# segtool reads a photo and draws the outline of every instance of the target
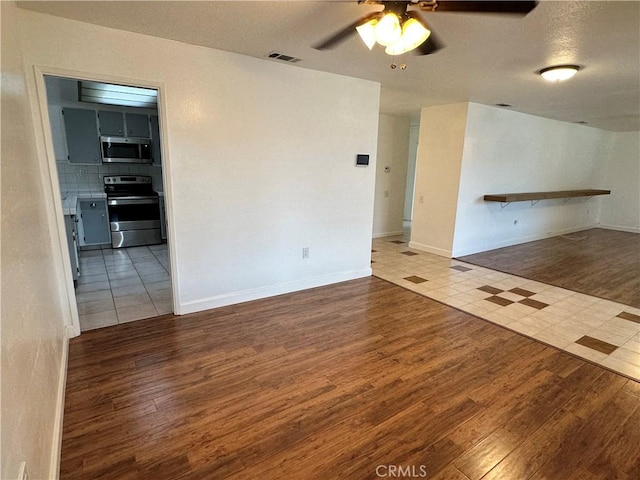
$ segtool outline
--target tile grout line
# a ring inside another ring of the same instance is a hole
[[[148,284],[143,280],[141,275],[137,268],[136,269],[135,261],[132,261],[134,268],[138,274],[144,288],[155,310],[157,315],[165,315],[166,313],[162,313],[159,311],[155,301],[154,301],[148,288]],[[165,273],[171,278],[170,274],[167,270],[162,264],[155,253],[151,248],[147,247],[147,248],[153,257],[154,258],[154,262],[161,266]],[[150,283],[155,283],[154,281]]]
[[[148,288],[148,283],[144,281],[142,275],[136,265],[136,257],[131,256],[128,248],[117,249],[120,254],[118,258],[125,261],[121,263],[119,262],[112,265],[107,265],[107,259],[114,261],[116,257],[113,253],[115,250],[109,248],[110,255],[105,255],[106,249],[100,249],[100,254],[89,254],[89,256],[81,257],[81,261],[91,258],[100,259],[86,264],[97,267],[103,271],[98,275],[104,275],[108,288],[99,289],[88,293],[101,292],[108,292],[111,304],[111,308],[100,312],[93,312],[92,314],[108,313],[112,312],[115,317],[116,324],[120,324],[121,320],[121,315],[117,306],[113,283],[115,280],[111,278],[111,274],[127,273],[132,271],[135,275],[124,277],[135,279],[143,288],[148,298],[149,303],[153,308],[155,316],[165,315],[167,312],[161,312],[152,297],[151,292]],[[160,275],[166,275],[170,278],[170,274],[161,262],[157,254],[152,249],[146,247],[154,267],[160,266]],[[82,319],[90,314],[79,315],[82,327]],[[117,271],[110,271],[111,267],[116,267]],[[130,307],[141,306],[144,304],[135,304]]]

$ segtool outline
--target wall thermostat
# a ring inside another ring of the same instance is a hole
[[[356,165],[369,165],[369,155],[367,154],[357,154],[357,160]]]

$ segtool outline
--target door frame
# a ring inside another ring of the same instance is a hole
[[[31,101],[38,154],[41,159],[41,172],[44,191],[50,194],[47,203],[47,215],[52,233],[51,244],[60,278],[64,277],[64,285],[60,290],[61,300],[69,305],[69,316],[65,320],[69,337],[79,336],[81,332],[70,259],[68,249],[62,202],[49,113],[44,75],[74,79],[111,83],[156,89],[158,93],[158,112],[162,157],[162,172],[167,228],[167,239],[169,260],[171,267],[171,283],[173,312],[180,311],[176,307],[180,304],[177,277],[176,246],[173,224],[173,208],[167,126],[165,102],[165,83],[153,81],[142,81],[135,79],[38,65],[34,65],[33,69],[36,95],[32,97]]]

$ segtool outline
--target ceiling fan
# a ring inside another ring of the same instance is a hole
[[[426,55],[434,53],[445,46],[433,33],[417,12],[421,11],[434,13],[440,12],[511,14],[525,15],[536,7],[538,1],[487,1],[447,0],[412,1],[359,0],[357,4],[376,5],[383,5],[383,10],[364,16],[312,48],[323,50],[333,48],[357,32],[370,50],[376,43],[386,47],[385,52],[390,55],[399,55],[414,50],[419,55]]]

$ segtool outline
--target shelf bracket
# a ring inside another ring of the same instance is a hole
[[[500,202],[501,204],[501,209],[503,209],[508,206],[511,202]]]
[[[533,206],[537,204],[540,200],[541,199],[537,199],[535,200],[531,200],[531,206]]]
[[[563,203],[566,203],[570,201],[571,199],[571,197],[568,197],[563,199]]]

